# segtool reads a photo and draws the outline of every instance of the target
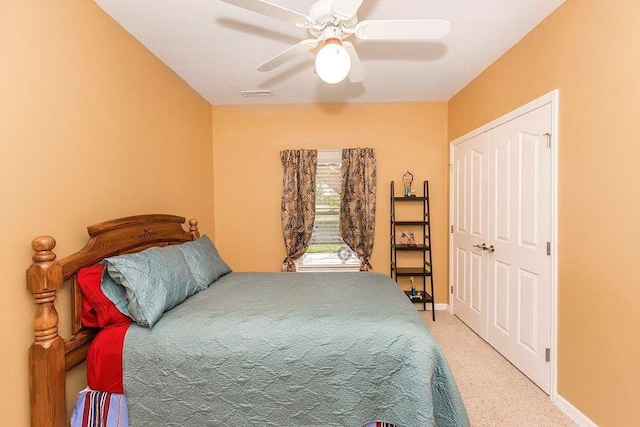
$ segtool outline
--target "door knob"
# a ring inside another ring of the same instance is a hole
[[[487,247],[485,243],[480,244],[474,245],[472,246],[481,249],[485,251],[489,251],[490,253],[494,253],[495,251],[495,249],[493,245],[492,245],[489,247]]]

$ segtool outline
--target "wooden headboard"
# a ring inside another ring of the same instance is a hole
[[[82,250],[56,261],[56,255],[53,251],[57,241],[51,236],[39,236],[32,240],[32,247],[35,252],[32,258],[33,263],[27,270],[27,289],[34,296],[36,311],[33,323],[35,339],[29,350],[31,425],[35,427],[47,426],[58,427],[67,425],[65,387],[66,372],[86,359],[87,350],[98,330],[82,327],[80,320],[81,316],[82,298],[76,278],[79,269],[99,263],[104,258],[124,253],[137,252],[150,247],[183,243],[198,238],[197,220],[191,218],[189,232],[182,228],[186,218],[170,215],[138,215],[104,222],[87,227],[90,238]],[[71,281],[72,336],[64,340],[58,333],[58,315],[54,305],[58,291],[67,280]]]

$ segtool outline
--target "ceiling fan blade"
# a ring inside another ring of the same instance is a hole
[[[358,38],[365,40],[432,40],[444,37],[449,31],[451,26],[449,21],[443,20],[372,20],[359,22],[355,28],[355,33]]]
[[[311,21],[311,19],[305,15],[268,2],[260,0],[220,0],[233,5],[234,5],[271,17],[300,26],[304,26],[306,23]]]
[[[332,5],[332,13],[337,17],[343,19],[349,19],[356,15],[357,12],[364,0],[333,0]]]
[[[258,66],[256,70],[263,72],[270,71],[294,58],[295,57],[303,53],[313,49],[319,44],[320,40],[316,39],[308,39],[302,41],[297,44],[292,46],[279,54]]]
[[[342,44],[349,54],[351,59],[351,68],[348,77],[351,82],[356,83],[364,81],[364,69],[355,49],[352,43],[347,41],[343,41]]]

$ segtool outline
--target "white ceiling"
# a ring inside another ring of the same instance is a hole
[[[95,0],[98,5],[213,105],[243,104],[334,103],[369,102],[416,102],[447,101],[558,7],[565,0],[366,0],[358,12],[358,20],[391,19],[445,19],[451,21],[451,31],[446,37],[435,42],[385,42],[361,41],[351,38],[365,69],[365,81],[354,84],[346,80],[336,85],[324,84],[314,73],[314,51],[308,52],[269,72],[257,72],[256,66],[310,35],[305,29],[216,0]],[[314,0],[269,0],[277,5],[306,14]],[[242,97],[240,90],[272,89],[272,97]]]

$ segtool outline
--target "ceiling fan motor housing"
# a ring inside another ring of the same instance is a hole
[[[309,28],[309,32],[315,37],[319,37],[328,38],[323,34],[325,28],[329,26],[342,27],[349,29],[353,29],[358,21],[357,16],[350,17],[349,19],[343,19],[334,15],[332,11],[332,0],[320,0],[311,5],[308,15],[312,20],[312,27]]]

